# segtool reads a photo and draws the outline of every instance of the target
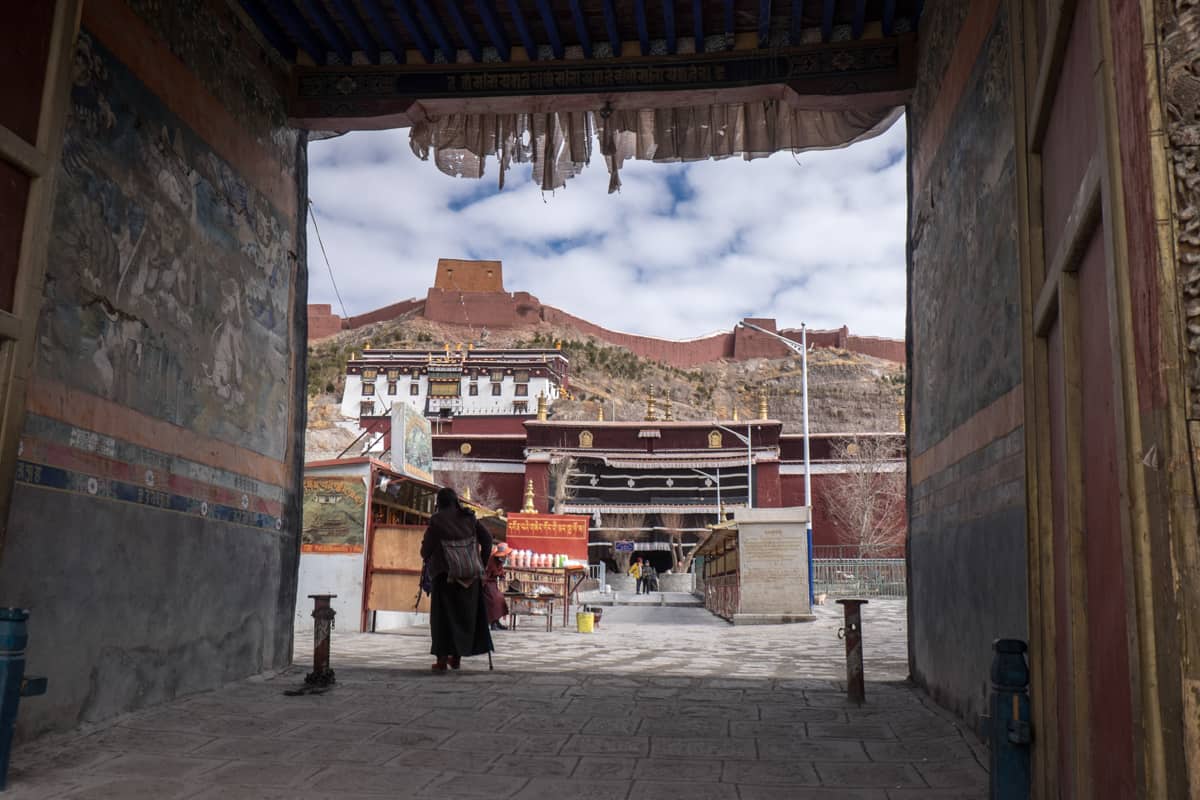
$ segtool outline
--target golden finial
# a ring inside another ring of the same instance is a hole
[[[602,402],[598,402],[597,407],[597,421],[604,421],[604,407]]]
[[[350,361],[355,361],[359,359],[358,352],[353,350]]]
[[[522,513],[536,513],[536,508],[534,504],[534,488],[532,480],[528,480],[524,495],[524,503],[522,509],[521,508]]]
[[[765,389],[761,389],[759,395],[759,419],[764,420],[769,419],[768,397]]]
[[[463,495],[463,499],[469,502],[472,500],[470,486],[464,489]]]
[[[732,421],[739,421],[739,409],[737,405],[734,405],[732,413]]]
[[[899,431],[902,433],[906,432],[906,423],[905,412],[903,408],[901,408],[898,413]]]
[[[540,421],[546,421],[548,418],[548,413],[545,392],[539,392],[537,399],[537,419]]]
[[[646,410],[645,421],[657,421],[656,399],[652,388],[646,395]]]
[[[665,398],[664,415],[664,421],[673,421],[673,412],[671,396],[669,391],[668,391]]]
[[[364,351],[370,350],[371,348],[371,342],[368,341],[364,342],[363,347]]]
[[[557,340],[555,343],[555,349],[557,350],[561,350],[563,346],[563,344],[561,340]]]

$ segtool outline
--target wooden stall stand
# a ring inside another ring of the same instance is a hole
[[[511,586],[514,582],[519,585],[521,591],[507,594],[510,598],[510,606],[513,605],[511,598],[533,598],[533,591],[538,586],[545,586],[554,590],[555,599],[561,598],[562,602],[564,628],[568,624],[571,602],[571,598],[587,575],[587,570],[583,567],[547,568],[514,568],[506,565],[503,580],[506,588]]]
[[[731,621],[739,609],[740,580],[738,558],[737,522],[729,521],[710,526],[713,532],[697,549],[697,558],[703,558],[704,603],[706,609],[718,616]]]

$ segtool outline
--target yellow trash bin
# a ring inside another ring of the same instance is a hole
[[[587,612],[577,612],[576,616],[577,626],[578,633],[592,633],[594,628],[594,614]]]

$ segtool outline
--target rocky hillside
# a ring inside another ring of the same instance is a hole
[[[624,349],[568,329],[541,323],[534,326],[490,332],[477,346],[498,347],[551,347],[558,341],[570,359],[572,399],[555,402],[551,416],[563,419],[594,419],[601,402],[609,419],[636,420],[644,418],[646,392],[655,391],[661,416],[664,395],[670,394],[675,419],[709,419],[722,410],[727,417],[736,406],[742,419],[757,415],[759,390],[766,389],[771,417],[783,421],[785,432],[801,431],[801,366],[799,357],[732,362],[720,361],[691,369],[680,369],[641,358]],[[898,430],[903,402],[904,366],[835,349],[814,349],[809,355],[810,427],[813,432],[888,431]],[[441,348],[443,344],[469,341],[467,330],[436,323],[412,315],[342,333],[310,345],[308,381],[309,407],[308,458],[335,455],[354,437],[336,424],[346,360],[368,343],[375,348]]]

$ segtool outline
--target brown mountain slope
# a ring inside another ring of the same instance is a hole
[[[742,419],[758,415],[758,391],[767,391],[770,418],[782,420],[785,432],[801,432],[801,358],[759,359],[736,362],[722,360],[687,370],[637,357],[629,351],[565,327],[542,324],[491,332],[476,346],[499,347],[548,347],[560,342],[570,361],[570,399],[559,400],[551,409],[551,416],[563,419],[595,419],[601,403],[609,420],[641,420],[645,415],[647,391],[654,390],[661,416],[665,397],[669,393],[675,419],[709,419],[721,410],[728,419],[736,406]],[[904,365],[839,350],[818,348],[809,353],[810,428],[813,432],[892,431],[900,429],[904,387]],[[309,456],[335,454],[353,438],[335,427],[347,358],[366,347],[442,350],[446,343],[468,342],[468,329],[434,323],[411,314],[402,318],[347,331],[317,342],[309,348]]]

